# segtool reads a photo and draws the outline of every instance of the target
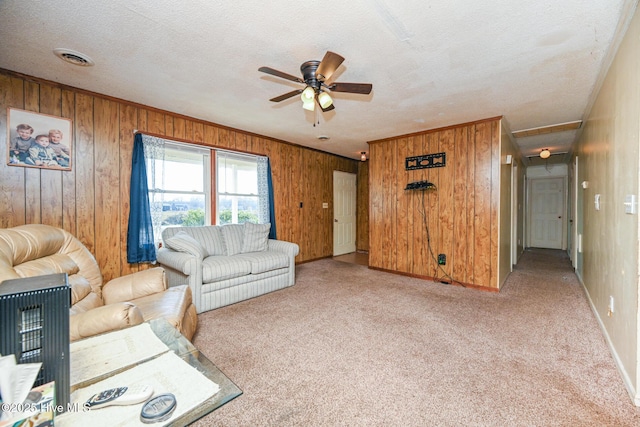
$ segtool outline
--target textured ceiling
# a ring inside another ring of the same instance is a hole
[[[179,2],[168,0],[1,0],[0,9],[0,67],[41,78],[353,158],[367,150],[369,141],[502,115],[512,131],[582,120],[638,0],[492,0],[481,2],[474,0],[366,0],[282,1],[195,0]],[[347,58],[332,77],[332,81],[373,83],[371,95],[333,93],[335,110],[317,115],[302,109],[299,96],[274,104],[269,99],[303,86],[257,71],[263,65],[297,76],[302,62],[321,59],[328,49]],[[574,130],[515,139],[524,157],[537,154],[544,146],[555,152],[569,152],[578,131]],[[85,54],[95,61],[94,67],[78,67],[62,61],[51,52],[56,48],[68,48]],[[321,134],[331,137],[324,142],[317,139]]]

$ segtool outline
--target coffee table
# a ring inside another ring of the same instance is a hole
[[[153,334],[148,332],[149,336],[155,335],[164,345],[180,359],[198,371],[206,378],[219,386],[219,391],[194,408],[178,416],[166,425],[171,426],[182,426],[192,423],[242,394],[241,390],[188,340],[175,329],[170,323],[163,319],[158,319],[147,322]],[[106,371],[101,368],[82,378],[82,381],[74,383],[72,378],[72,391],[83,389],[113,376],[124,372],[131,368],[135,369],[145,366],[146,360],[142,360],[130,366]],[[91,357],[96,347],[87,341],[75,349],[81,353],[76,353],[72,345],[71,357],[73,362],[75,353],[78,359],[77,363],[84,359],[88,364],[82,364],[83,367],[91,366],[91,362],[79,355],[83,353],[82,347],[88,349],[88,353]],[[55,421],[57,426],[59,420],[62,427],[69,424],[71,420],[65,420],[67,414],[60,414]],[[97,338],[117,342],[120,338],[106,334]],[[75,371],[72,362],[72,374],[83,371],[79,366]],[[113,347],[106,347],[117,352],[110,355],[118,355],[117,350]],[[76,418],[76,422],[83,421]],[[162,346],[159,342],[157,345]],[[81,415],[75,414],[76,417]],[[98,366],[102,366],[101,362]]]
[[[170,426],[183,426],[193,422],[227,403],[242,394],[242,390],[235,384],[207,358],[188,340],[182,335],[169,323],[164,319],[156,319],[148,322],[156,336],[181,358],[197,369],[206,377],[217,384],[221,388],[214,396],[207,400],[196,409],[178,418],[171,423]]]

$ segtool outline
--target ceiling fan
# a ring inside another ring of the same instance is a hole
[[[302,78],[291,75],[274,69],[269,67],[260,67],[259,71],[278,77],[300,83],[305,84],[305,88],[295,90],[273,98],[269,101],[276,102],[280,102],[300,94],[303,102],[303,108],[312,111],[315,109],[316,102],[323,112],[329,111],[334,109],[333,100],[327,91],[352,93],[361,94],[369,94],[372,89],[372,84],[366,83],[346,83],[330,82],[330,78],[336,70],[344,61],[343,57],[331,51],[327,51],[322,61],[312,60],[304,62],[300,68],[302,74]]]

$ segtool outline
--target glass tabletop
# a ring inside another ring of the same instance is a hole
[[[235,384],[207,358],[188,340],[175,329],[169,322],[164,319],[156,319],[148,322],[155,335],[177,355],[200,372],[206,377],[217,384],[221,388],[216,394],[204,402],[197,408],[172,421],[171,426],[183,426],[193,422],[232,400],[242,394],[242,390]]]
[[[172,353],[219,387],[217,392],[191,409],[169,421],[168,426],[182,426],[192,423],[242,394],[241,390],[172,325],[166,319],[156,319],[134,327],[108,333],[72,343],[71,350],[72,392],[80,393],[93,385],[126,372],[131,369],[140,373],[139,369],[159,360],[168,354]],[[78,420],[73,417],[82,417],[83,414],[63,413],[56,417],[56,425],[59,421],[62,427]],[[180,392],[184,395],[185,389],[174,390],[176,394]],[[172,385],[180,388],[179,382]]]

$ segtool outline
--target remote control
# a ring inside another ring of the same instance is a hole
[[[92,396],[85,404],[89,409],[97,409],[108,406],[115,405],[130,405],[143,402],[149,399],[153,394],[153,388],[148,385],[135,388],[130,388],[125,386],[106,390]]]

